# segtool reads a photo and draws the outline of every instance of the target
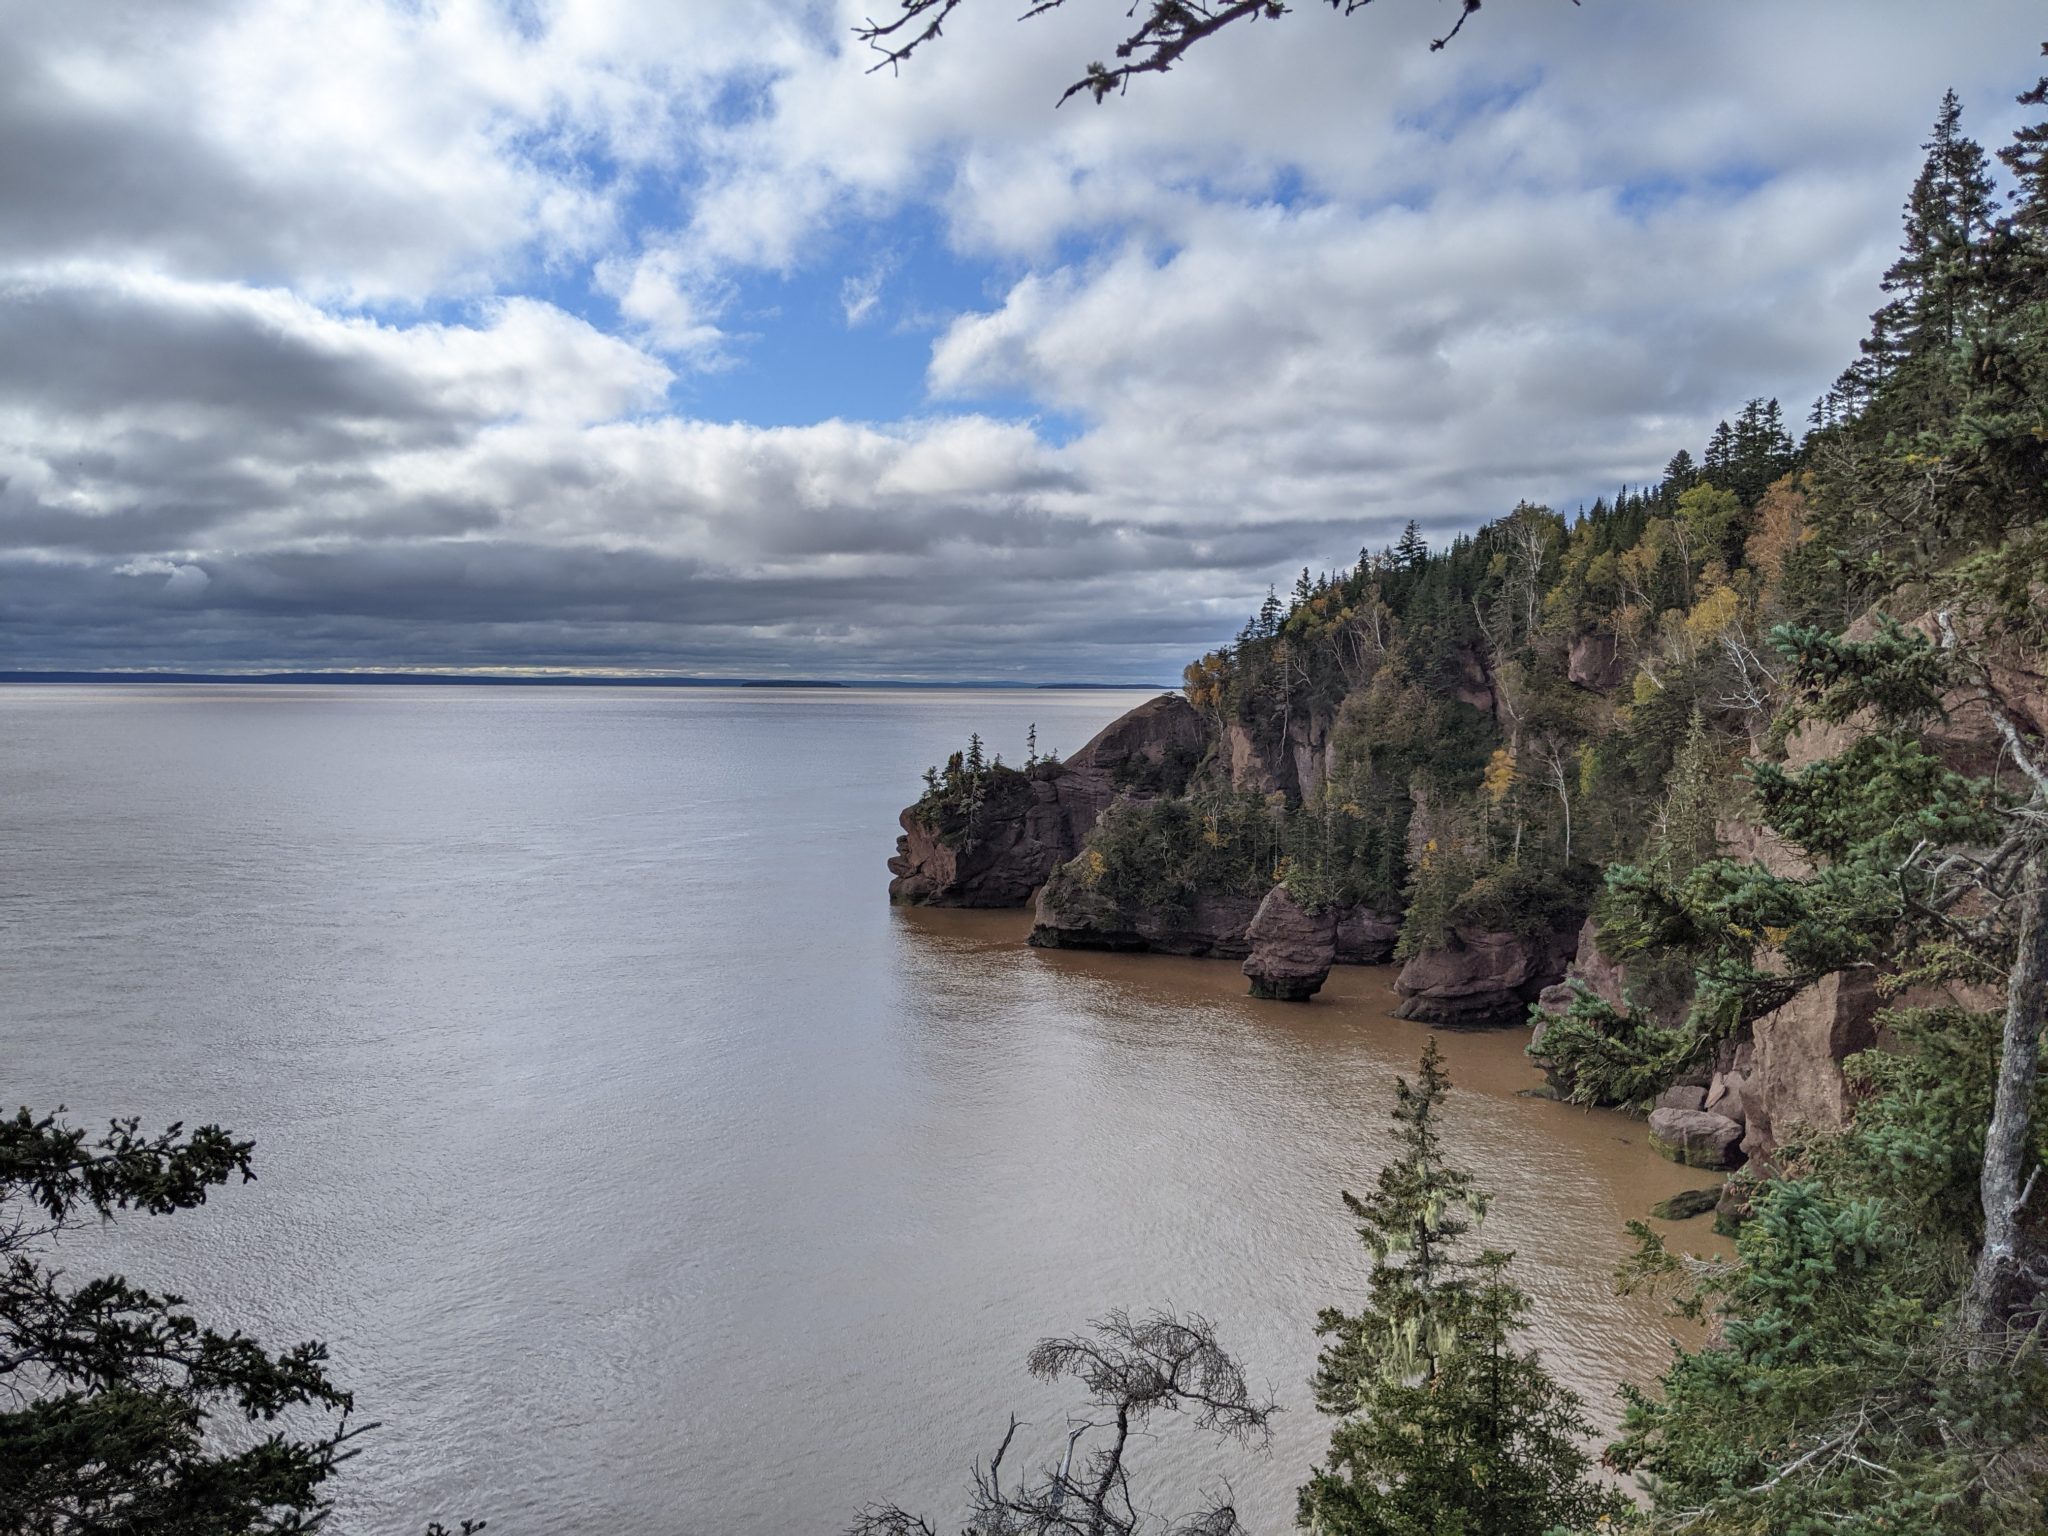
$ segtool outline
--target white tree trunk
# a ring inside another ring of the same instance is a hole
[[[2037,851],[2029,858],[2022,875],[2020,928],[2017,954],[2010,976],[1996,1093],[1979,1180],[1985,1236],[1962,1312],[1966,1323],[1982,1339],[2003,1325],[2018,1264],[2019,1214],[2032,1171],[2026,1168],[2031,1106],[2038,1072],[2041,1031],[2048,1020],[2048,852]],[[1980,1361],[1988,1351],[1980,1343],[1975,1351]]]

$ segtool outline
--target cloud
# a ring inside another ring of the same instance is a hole
[[[850,275],[841,281],[840,304],[848,328],[856,328],[867,322],[874,314],[879,302],[885,274],[881,268],[876,267],[858,275]]]
[[[1961,88],[1979,136],[2000,139],[2034,70],[2038,10],[2017,0],[1873,18],[1860,4],[1490,8],[1453,50],[1431,55],[1432,7],[1297,12],[1219,43],[1106,107],[1051,102],[1121,15],[1076,5],[1023,25],[1001,6],[970,6],[900,78],[868,75],[849,28],[871,4],[574,0],[417,6],[389,0],[111,0],[23,11],[0,42],[0,608],[6,665],[574,665],[813,674],[1158,677],[1229,632],[1281,571],[1346,562],[1414,517],[1442,536],[1531,497],[1566,502],[1645,477],[1753,393],[1779,394],[1794,417],[1854,351],[1939,91]],[[883,374],[910,339],[875,322],[884,310],[939,318],[893,394]],[[803,408],[828,373],[842,406]]]

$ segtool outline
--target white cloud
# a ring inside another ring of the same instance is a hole
[[[840,304],[848,328],[856,328],[867,322],[874,314],[879,303],[886,273],[879,267],[874,267],[863,273],[849,276],[842,280],[840,291]]]
[[[868,75],[849,30],[873,1],[659,0],[192,0],[24,8],[0,39],[0,570],[41,658],[214,647],[211,657],[390,655],[427,644],[498,660],[559,656],[771,658],[786,646],[883,670],[1008,666],[1019,648],[1068,670],[1169,672],[1171,655],[1227,629],[1277,566],[1339,560],[1415,516],[1448,530],[1532,496],[1568,496],[1646,475],[1752,393],[1780,392],[1794,415],[1854,349],[1939,90],[1962,89],[1974,132],[1996,141],[2033,72],[2037,5],[1985,0],[1942,12],[1829,0],[1692,7],[1489,7],[1450,51],[1430,54],[1436,7],[1377,7],[1349,20],[1316,6],[1241,31],[1109,105],[1051,104],[1079,64],[1107,52],[1122,11],[1075,4],[1029,24],[993,2],[967,7],[899,79]],[[932,344],[926,399],[789,425],[689,420],[670,405],[679,373],[708,400],[760,359],[773,320],[741,299],[766,274],[812,283],[823,324],[883,340],[880,311],[948,316]],[[934,227],[987,296],[933,298],[903,247]]]

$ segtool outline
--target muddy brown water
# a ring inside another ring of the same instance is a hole
[[[1390,1145],[1390,1095],[1428,1033],[1390,1016],[1390,971],[1342,968],[1311,1005],[1253,1002],[1230,963],[1028,950],[1023,914],[891,910],[880,895],[896,810],[919,772],[977,730],[1014,758],[1034,721],[1042,743],[1071,750],[1143,693],[0,687],[0,1100],[226,1123],[257,1138],[260,1178],[192,1214],[85,1237],[68,1257],[176,1286],[274,1338],[323,1337],[378,1433],[347,1475],[338,1532],[415,1532],[429,1516],[487,1514],[493,1533],[832,1532],[871,1497],[955,1516],[965,1471],[1017,1412],[1032,1456],[1058,1446],[1073,1398],[1023,1376],[1029,1344],[1115,1306],[1200,1310],[1286,1409],[1263,1456],[1166,1433],[1140,1450],[1154,1492],[1229,1481],[1256,1531],[1288,1528],[1294,1487],[1328,1434],[1307,1400],[1315,1311],[1361,1298],[1367,1269],[1337,1194],[1369,1183]],[[1534,1343],[1609,1425],[1618,1382],[1655,1377],[1676,1327],[1653,1302],[1614,1295],[1625,1221],[1704,1177],[1655,1158],[1638,1121],[1517,1096],[1538,1081],[1516,1031],[1439,1035],[1454,1079],[1449,1139],[1496,1199],[1484,1229],[1535,1299]],[[1691,1246],[1713,1242],[1699,1220],[1675,1230]]]

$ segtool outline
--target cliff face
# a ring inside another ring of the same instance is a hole
[[[1946,694],[1940,717],[1921,734],[1925,746],[1951,770],[1970,776],[1991,775],[2001,766],[2003,742],[1985,707],[1983,695],[1974,688],[1960,687]],[[2008,642],[1987,647],[1989,676],[2022,730],[2048,735],[2048,668],[2041,657]],[[1838,724],[1810,721],[1792,734],[1786,742],[1786,767],[1795,771],[1842,752],[1873,729],[1872,718],[1865,712]],[[1878,634],[1881,624],[1878,610],[1860,616],[1843,633],[1847,641],[1868,641]],[[1937,644],[1942,643],[1937,613],[1925,610],[1903,625]],[[2048,605],[2048,593],[2036,593],[2037,601]]]
[[[1156,793],[1173,762],[1200,754],[1207,742],[1202,720],[1179,694],[1163,694],[1119,718],[1063,763],[1045,764],[1002,777],[971,827],[957,814],[927,818],[916,805],[902,812],[896,855],[890,859],[890,899],[915,904],[969,907],[1023,907],[1056,866],[1074,857],[1105,809],[1121,797],[1144,798]]]
[[[1190,956],[1241,959],[1251,951],[1248,931],[1259,906],[1257,899],[1229,894],[1198,894],[1185,903],[1170,908],[1119,909],[1094,898],[1084,885],[1063,890],[1042,889],[1037,900],[1035,922],[1028,941],[1033,947],[1141,951]]]

